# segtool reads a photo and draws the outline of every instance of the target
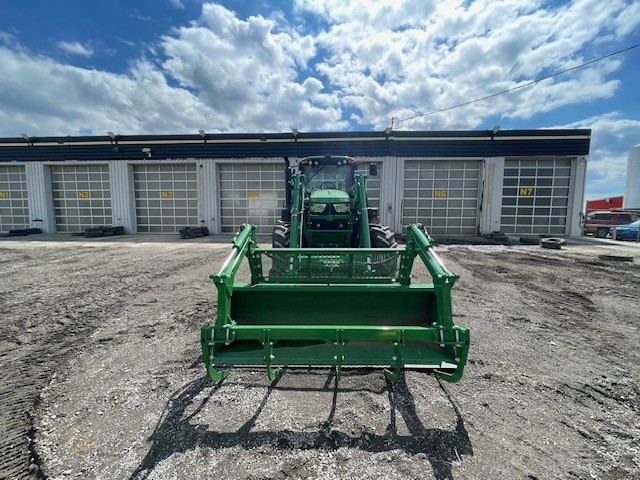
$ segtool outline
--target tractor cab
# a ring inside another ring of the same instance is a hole
[[[300,171],[304,176],[304,181],[305,189],[311,193],[317,190],[331,189],[336,190],[349,191],[354,185],[354,180],[356,164],[354,159],[344,156],[315,156],[302,159],[298,166]]]
[[[321,247],[351,247],[354,241],[354,225],[356,221],[355,198],[355,173],[356,163],[354,159],[344,156],[313,156],[301,160],[299,164],[299,170],[303,175],[303,182],[305,193],[305,209],[308,213],[305,228],[305,243]]]

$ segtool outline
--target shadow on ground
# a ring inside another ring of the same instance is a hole
[[[367,434],[366,440],[363,435],[355,437],[332,429],[338,394],[354,390],[339,387],[334,375],[330,373],[322,391],[333,390],[333,400],[329,414],[322,427],[316,432],[300,432],[288,430],[252,432],[252,429],[274,390],[316,391],[310,388],[282,387],[278,385],[282,374],[269,387],[255,413],[236,432],[217,432],[191,422],[203,409],[221,386],[221,382],[212,386],[208,377],[204,376],[189,383],[170,398],[159,422],[149,439],[151,445],[150,450],[132,474],[129,480],[140,480],[148,478],[158,464],[175,453],[185,452],[197,448],[209,448],[214,449],[240,446],[245,449],[251,449],[261,445],[272,445],[281,450],[305,449],[334,450],[344,447],[370,452],[380,452],[401,449],[410,454],[425,454],[437,480],[453,479],[451,468],[452,462],[461,460],[462,455],[473,455],[473,449],[460,410],[443,385],[438,381],[441,389],[456,415],[456,426],[454,430],[428,429],[424,427],[416,411],[415,401],[407,386],[404,373],[396,384],[387,383],[386,388],[391,406],[390,421],[384,435]],[[196,397],[207,388],[211,390],[190,415],[184,415]],[[399,435],[396,426],[396,412],[401,415],[409,431],[409,435]]]

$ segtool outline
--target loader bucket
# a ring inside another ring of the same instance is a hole
[[[229,373],[228,367],[236,365],[265,365],[270,379],[275,379],[277,366],[328,366],[335,369],[338,379],[344,366],[383,367],[391,380],[396,380],[403,368],[417,368],[435,371],[443,380],[454,382],[461,378],[469,346],[469,330],[452,324],[451,289],[459,277],[446,269],[431,248],[431,243],[418,224],[407,228],[407,240],[404,248],[390,249],[358,248],[257,248],[254,226],[244,226],[233,242],[233,250],[220,271],[211,275],[218,291],[218,309],[216,321],[201,328],[201,342],[204,362],[211,378],[219,382]],[[411,271],[416,256],[423,261],[432,277],[432,283],[411,285]],[[251,276],[251,283],[235,283],[234,277],[244,257],[248,259]]]

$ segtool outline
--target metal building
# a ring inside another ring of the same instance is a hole
[[[583,199],[591,130],[486,130],[476,131],[348,132],[243,134],[152,135],[136,136],[117,135],[82,137],[29,137],[0,139],[0,232],[23,228],[41,228],[47,232],[72,232],[103,225],[123,226],[130,232],[173,233],[183,226],[206,226],[214,233],[234,233],[242,223],[254,223],[260,233],[270,233],[284,201],[284,155],[294,159],[317,154],[341,154],[353,156],[361,164],[378,163],[379,176],[366,179],[371,206],[379,207],[380,221],[400,233],[408,223],[422,222],[433,235],[476,235],[498,230],[515,234],[580,235],[579,222]]]
[[[629,149],[626,176],[625,190],[624,194],[623,207],[627,209],[640,209],[640,145],[637,145]]]

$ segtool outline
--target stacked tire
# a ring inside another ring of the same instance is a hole
[[[210,235],[210,230],[206,227],[183,227],[179,229],[180,239],[189,239],[201,237]]]
[[[5,236],[9,237],[26,236],[32,234],[39,234],[43,233],[42,229],[38,228],[28,228],[24,229],[15,229],[9,230],[8,234]]]
[[[503,232],[499,231],[494,231],[484,237],[488,239],[501,244],[507,244],[509,243],[509,239]]]
[[[101,226],[99,227],[92,227],[85,229],[84,233],[77,236],[83,236],[86,238],[96,238],[108,236],[123,235],[125,234],[125,230],[123,226]]]

